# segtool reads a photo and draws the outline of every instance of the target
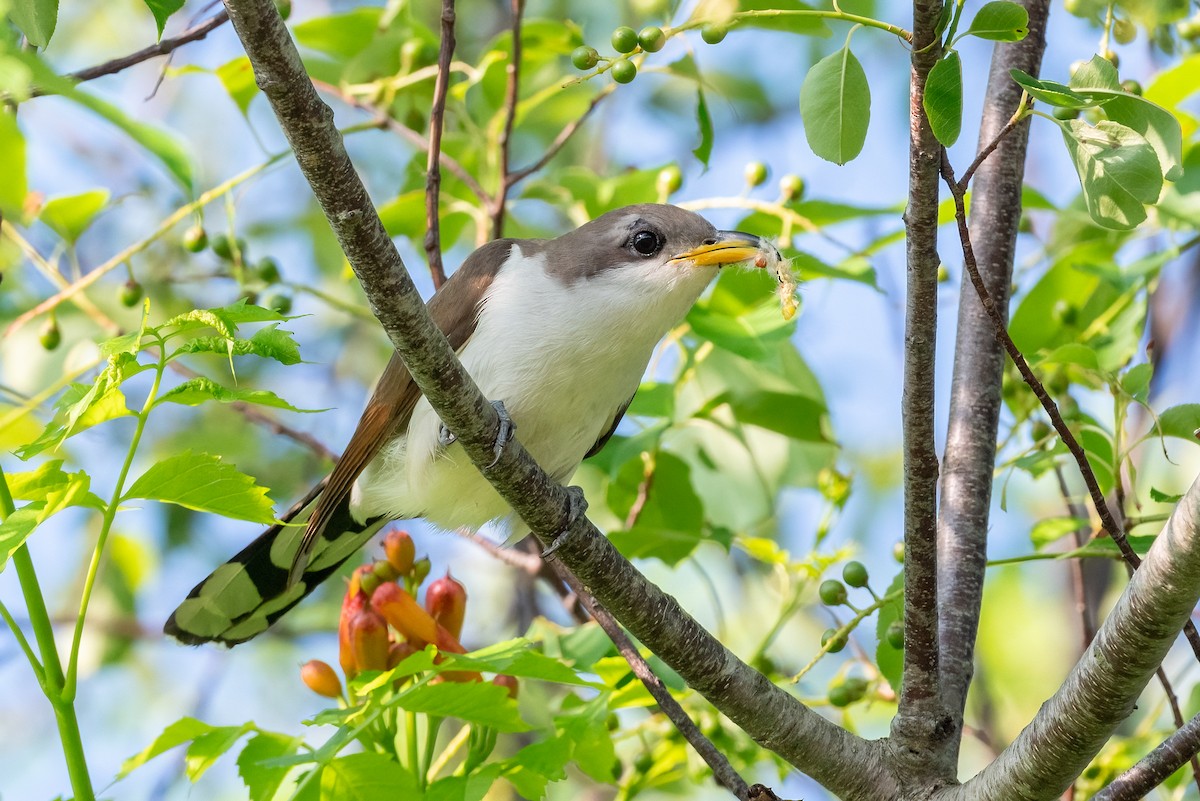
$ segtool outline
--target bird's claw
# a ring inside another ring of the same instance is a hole
[[[542,559],[547,560],[553,557],[558,549],[565,543],[574,527],[574,523],[587,512],[588,505],[582,489],[577,486],[570,486],[565,489],[568,495],[569,509],[567,523],[565,527],[554,536],[550,544],[544,548],[541,554]]]
[[[494,467],[499,461],[507,444],[513,437],[516,427],[502,401],[498,400],[490,402],[499,417],[499,426],[494,447],[494,459],[486,468]],[[457,440],[457,436],[449,430],[445,423],[440,423],[438,438],[439,445],[444,448],[450,446]]]
[[[445,424],[446,423],[441,423],[439,428],[438,441],[439,445],[443,448],[449,447],[451,445],[457,440],[457,436],[451,432]]]

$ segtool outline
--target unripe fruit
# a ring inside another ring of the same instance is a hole
[[[191,252],[196,253],[202,252],[208,245],[208,237],[204,228],[201,225],[197,224],[189,228],[184,234],[182,238],[182,244],[185,249]]]
[[[340,680],[331,666],[320,660],[310,660],[301,666],[300,673],[303,683],[311,690],[319,695],[330,698],[340,698],[342,691]]]
[[[1031,433],[1034,440],[1038,442],[1050,436],[1053,430],[1049,424],[1041,420],[1037,420],[1032,424]]]
[[[868,681],[861,677],[850,677],[845,679],[842,685],[854,700],[859,700],[864,696],[869,686]]]
[[[611,43],[615,51],[623,54],[631,52],[637,48],[639,43],[638,34],[631,27],[625,26],[621,26],[614,30],[611,37]]]
[[[464,585],[453,578],[448,571],[445,576],[432,582],[426,590],[425,599],[425,608],[437,622],[456,638],[460,636],[464,619],[467,594]]]
[[[428,557],[423,557],[414,563],[412,570],[412,579],[418,587],[427,578],[431,570],[431,563]]]
[[[848,706],[854,700],[843,684],[830,688],[828,692],[828,700],[831,705],[839,708]]]
[[[260,280],[265,283],[270,284],[278,282],[281,276],[278,261],[272,257],[268,256],[259,260],[255,267],[255,270]]]
[[[141,300],[144,294],[143,286],[134,279],[130,279],[125,282],[120,291],[120,302],[126,307],[132,307],[137,305]]]
[[[1113,24],[1112,31],[1113,38],[1120,44],[1129,44],[1136,38],[1137,30],[1136,26],[1132,21],[1125,19],[1116,19]]]
[[[897,541],[893,546],[892,556],[897,563],[903,564],[905,555],[904,545],[903,541]]]
[[[832,579],[824,581],[820,586],[818,593],[823,604],[830,606],[838,606],[844,604],[848,598],[846,587],[839,581]]]
[[[368,604],[350,619],[349,629],[351,648],[356,668],[360,671],[383,670],[388,667],[389,643],[386,622],[380,614]]]
[[[780,181],[780,192],[783,198],[788,201],[800,200],[804,192],[805,186],[803,179],[794,174],[789,174],[782,177]]]
[[[362,592],[370,596],[383,582],[370,566],[366,566],[369,568],[359,576],[359,586]]]
[[[637,72],[636,66],[631,62],[627,60],[623,60],[614,62],[611,68],[611,74],[614,81],[621,84],[627,84],[631,82],[636,78]]]
[[[594,68],[599,61],[599,55],[595,48],[584,45],[576,48],[572,53],[571,57],[572,63],[577,69],[585,71]]]
[[[407,531],[394,529],[386,535],[383,543],[386,556],[388,561],[398,574],[403,576],[409,574],[413,567],[415,558],[415,543]]]
[[[232,261],[235,257],[235,248],[238,256],[243,260],[246,258],[246,245],[245,241],[239,238],[235,240],[230,237],[226,234],[220,234],[212,238],[211,248],[214,254],[223,259]]]
[[[948,268],[943,264],[939,264],[937,271],[937,283],[947,283],[950,279],[950,274]]]
[[[821,645],[829,653],[835,653],[839,652],[845,648],[847,644],[847,639],[844,635],[840,635],[837,629],[831,628],[822,633],[821,640]]]
[[[377,560],[371,566],[371,572],[380,582],[395,581],[400,575],[388,561],[384,560]]]
[[[725,25],[718,23],[706,23],[701,30],[701,39],[708,44],[713,45],[720,43],[726,37],[728,30]]]
[[[1115,68],[1119,68],[1120,60],[1118,54],[1110,49],[1106,49],[1100,53],[1101,57],[1109,61]]]
[[[756,187],[761,185],[766,181],[768,173],[766,165],[759,161],[754,161],[746,164],[744,171],[744,175],[747,185],[751,187]]]
[[[48,351],[52,351],[60,346],[62,339],[62,335],[57,323],[53,318],[46,322],[41,331],[39,337],[39,341],[43,348]]]
[[[888,627],[885,632],[885,638],[888,644],[893,648],[899,650],[903,649],[904,643],[904,627],[902,621],[893,621]]]
[[[638,34],[638,42],[643,51],[650,52],[658,52],[665,45],[666,37],[662,29],[656,26],[646,26]]]
[[[1066,121],[1076,119],[1080,113],[1080,109],[1063,107],[1054,107],[1052,113],[1053,117],[1059,120]]]
[[[501,674],[494,677],[492,681],[494,685],[506,688],[509,698],[516,699],[519,694],[519,684],[517,678],[509,675]]]
[[[843,578],[846,584],[852,587],[861,588],[867,586],[869,579],[867,568],[861,562],[855,561],[851,561],[846,564],[843,569]]]
[[[264,306],[277,312],[285,315],[289,313],[292,307],[292,299],[289,295],[277,292],[270,295],[264,300]]]
[[[1122,90],[1130,94],[1141,96],[1143,95],[1143,87],[1139,82],[1131,79],[1127,79],[1122,81],[1120,85]]]
[[[682,183],[682,174],[680,168],[674,164],[661,169],[656,180],[656,190],[660,196],[665,197],[670,195],[679,190]]]

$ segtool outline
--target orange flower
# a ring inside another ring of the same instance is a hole
[[[319,695],[331,698],[339,698],[342,693],[341,683],[332,667],[321,660],[311,660],[300,667],[301,678],[308,688]]]
[[[447,569],[446,575],[430,584],[425,593],[425,607],[435,620],[456,638],[460,637],[464,619],[467,596],[464,585],[453,578]]]

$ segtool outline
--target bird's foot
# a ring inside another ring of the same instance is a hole
[[[492,468],[499,460],[507,443],[512,439],[516,426],[504,405],[503,401],[498,400],[490,402],[498,415],[500,423],[494,447],[494,459],[487,467]],[[449,446],[457,440],[457,436],[442,422],[439,429],[438,440],[439,445],[444,448]]]
[[[542,552],[540,556],[544,559],[552,558],[557,550],[565,543],[569,536],[575,522],[586,513],[588,505],[582,489],[577,486],[570,486],[566,488],[568,496],[569,510],[567,524],[561,531],[554,536],[550,544]]]

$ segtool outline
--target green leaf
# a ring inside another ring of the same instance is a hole
[[[204,377],[197,377],[186,381],[161,395],[155,404],[172,403],[189,406],[194,406],[212,400],[224,403],[242,402],[306,413],[324,410],[304,409],[298,408],[268,390],[254,390],[226,387]]]
[[[268,764],[297,752],[304,739],[270,732],[260,732],[249,739],[237,757],[238,772],[247,788],[250,801],[271,801],[277,791],[290,771],[290,766]]]
[[[177,333],[207,327],[217,330],[224,338],[231,339],[241,324],[259,322],[278,322],[294,319],[273,310],[249,304],[244,297],[237,302],[226,307],[194,310],[175,316],[162,325],[161,328],[173,327],[177,329]]]
[[[1108,118],[1141,134],[1155,150],[1165,180],[1175,181],[1183,176],[1183,139],[1181,126],[1176,116],[1166,109],[1143,98],[1129,93],[1092,90],[1089,95],[1097,99],[1106,98],[1103,109]]]
[[[111,194],[103,188],[74,195],[57,197],[47,201],[40,211],[39,218],[68,243],[74,244],[108,202]]]
[[[1094,128],[1080,119],[1060,122],[1065,142],[1077,169],[1090,215],[1097,224],[1110,229],[1131,230],[1147,218],[1145,205],[1156,201],[1161,191],[1163,180],[1158,158],[1152,146],[1143,136],[1123,125],[1103,119]]]
[[[8,11],[8,17],[34,47],[45,48],[51,39],[55,30],[59,7],[59,0],[12,0],[12,4]]]
[[[244,55],[233,59],[216,68],[214,73],[221,83],[242,114],[246,116],[250,104],[259,91],[249,59]]]
[[[182,8],[186,0],[143,0],[155,18],[157,26],[158,37],[161,38],[166,22],[170,16]]]
[[[272,359],[285,365],[293,365],[301,362],[299,348],[291,332],[278,328],[276,323],[258,330],[250,339],[215,337],[197,337],[182,344],[172,353],[172,357],[187,353],[215,353],[224,356],[252,355]]]
[[[579,677],[574,671],[555,658],[551,658],[537,650],[535,644],[527,639],[519,638],[483,648],[466,655],[456,655],[446,654],[444,662],[446,669],[501,673],[521,678],[528,678],[571,685],[594,686],[591,682]]]
[[[697,91],[696,121],[700,134],[700,142],[692,152],[707,170],[709,164],[709,160],[712,152],[714,136],[713,125],[703,89],[698,84]]]
[[[154,156],[179,183],[190,196],[194,191],[194,172],[190,157],[182,143],[171,133],[132,118],[116,106],[77,89],[64,90],[63,95],[97,114],[124,132],[144,149]]]
[[[936,63],[929,73],[923,98],[923,106],[935,137],[945,146],[949,147],[957,140],[961,131],[963,97],[961,59],[957,51],[951,51],[946,57]],[[999,5],[1013,5],[1004,0],[1000,0]]]
[[[140,753],[131,757],[124,762],[117,776],[118,779],[125,777],[134,770],[160,754],[214,730],[213,726],[191,717],[185,717],[168,726],[149,746]]]
[[[1120,387],[1128,396],[1140,403],[1145,404],[1148,398],[1150,382],[1153,374],[1153,365],[1149,361],[1131,367],[1120,377]]]
[[[44,518],[45,502],[39,501],[28,504],[17,509],[6,517],[0,524],[0,570],[3,570],[12,554],[21,547]]]
[[[397,705],[408,711],[447,717],[454,717],[463,721],[489,727],[502,732],[514,732],[527,731],[530,727],[520,718],[515,701],[508,697],[507,689],[488,683],[467,683],[446,682],[422,685],[400,693],[394,700]]]
[[[1154,487],[1150,487],[1150,496],[1152,501],[1158,503],[1177,503],[1182,500],[1184,494],[1172,494],[1164,492]]]
[[[1088,525],[1088,520],[1071,516],[1049,518],[1039,521],[1031,528],[1030,539],[1035,549],[1040,550],[1070,533]]]
[[[903,649],[895,649],[887,640],[886,633],[892,622],[903,622],[903,595],[882,606],[878,613],[876,627],[877,644],[876,659],[877,667],[896,693],[900,692],[904,653]],[[885,594],[890,594],[903,588],[903,569],[894,577]]]
[[[1189,403],[1174,406],[1167,409],[1159,417],[1159,423],[1163,435],[1180,438],[1193,442],[1197,442],[1197,432],[1200,428],[1200,403]]]
[[[189,779],[193,782],[197,781],[215,762],[219,758],[232,748],[242,736],[253,729],[253,725],[248,723],[241,726],[217,727],[208,732],[198,735],[187,749],[185,757],[185,771]]]
[[[1089,61],[1079,65],[1069,79],[1069,87],[1073,90],[1082,94],[1086,90],[1093,90],[1098,89],[1120,91],[1120,80],[1116,67],[1108,60],[1098,55],[1094,55]]]
[[[808,144],[817,156],[838,164],[844,164],[856,157],[864,146],[870,115],[870,91],[863,68],[847,46],[816,63],[807,74],[801,88],[800,109]]]
[[[641,459],[631,460],[619,473],[617,479],[609,485],[608,505],[623,518],[629,515],[640,497],[642,505],[630,530],[610,533],[610,540],[629,558],[657,558],[670,565],[675,565],[690,555],[705,537],[704,507],[690,480],[690,470],[686,462],[678,456],[661,451],[654,455],[653,480],[645,484],[645,471]]]
[[[1018,4],[1007,0],[994,0],[985,4],[977,13],[965,34],[992,41],[1018,41],[1025,38],[1028,33],[1028,14],[1025,8]]]
[[[416,799],[424,797],[415,776],[393,759],[380,753],[367,752],[338,757],[325,766],[320,778],[321,798],[339,801],[390,801],[394,799]]]
[[[6,176],[0,182],[0,211],[6,219],[17,220],[22,219],[24,203],[27,193],[26,162],[26,146],[14,114],[6,111],[0,111],[0,175]]]
[[[1081,109],[1093,107],[1096,103],[1090,98],[1077,93],[1067,86],[1056,82],[1039,80],[1018,69],[1010,70],[1011,77],[1032,97],[1053,106],[1072,109]]]
[[[122,500],[141,498],[175,504],[191,509],[259,523],[273,523],[272,505],[267,488],[256,485],[253,478],[240,472],[232,465],[223,463],[219,457],[204,453],[198,454],[188,451],[158,462],[148,469],[125,494]]]

